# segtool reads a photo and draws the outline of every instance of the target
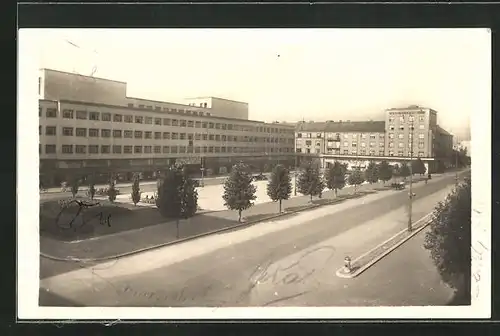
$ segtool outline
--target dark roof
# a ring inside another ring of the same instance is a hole
[[[296,131],[311,132],[336,132],[340,133],[345,132],[385,132],[385,121],[345,121],[341,122],[302,122],[297,124]]]
[[[454,136],[448,132],[438,125],[437,126],[437,131],[442,134],[450,136]]]

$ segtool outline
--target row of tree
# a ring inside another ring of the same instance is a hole
[[[387,161],[383,161],[378,165],[371,161],[366,170],[355,169],[348,174],[347,165],[336,162],[328,168],[323,177],[318,166],[312,163],[306,163],[300,168],[296,186],[299,193],[310,196],[310,201],[315,196],[322,197],[323,190],[327,188],[334,191],[337,197],[338,190],[342,189],[348,184],[353,186],[356,193],[358,186],[364,182],[375,183],[380,180],[385,182],[396,176],[408,177],[411,171],[405,163],[400,166],[390,166]],[[223,198],[225,206],[229,209],[238,211],[238,217],[241,222],[241,213],[252,206],[255,199],[256,188],[253,184],[252,176],[247,166],[241,163],[234,166],[224,186]],[[273,170],[267,186],[267,194],[272,201],[279,203],[279,212],[282,212],[282,201],[290,198],[292,191],[291,175],[288,169],[282,165],[277,165]],[[413,173],[425,174],[426,169],[422,161],[419,159],[412,162]]]

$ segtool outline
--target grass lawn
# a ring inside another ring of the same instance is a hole
[[[93,237],[141,228],[170,221],[160,215],[159,211],[155,208],[145,207],[136,207],[130,204],[114,203],[107,201],[93,201],[83,198],[76,199],[86,205],[82,206],[75,201],[71,202],[68,199],[63,205],[57,200],[46,201],[40,204],[40,235],[60,240],[68,241],[85,239]]]

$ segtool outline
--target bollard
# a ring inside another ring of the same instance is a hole
[[[349,273],[352,271],[351,258],[348,256],[346,256],[344,260],[344,270]]]

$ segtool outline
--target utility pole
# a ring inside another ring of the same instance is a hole
[[[410,144],[409,143],[410,153],[410,160],[409,169],[410,173],[409,188],[409,197],[408,218],[408,231],[411,232],[412,230],[412,207],[413,193],[412,189],[413,177],[412,163],[413,155],[413,142],[414,122],[412,118],[412,120],[410,126],[409,140]],[[411,116],[413,119],[413,114]]]

